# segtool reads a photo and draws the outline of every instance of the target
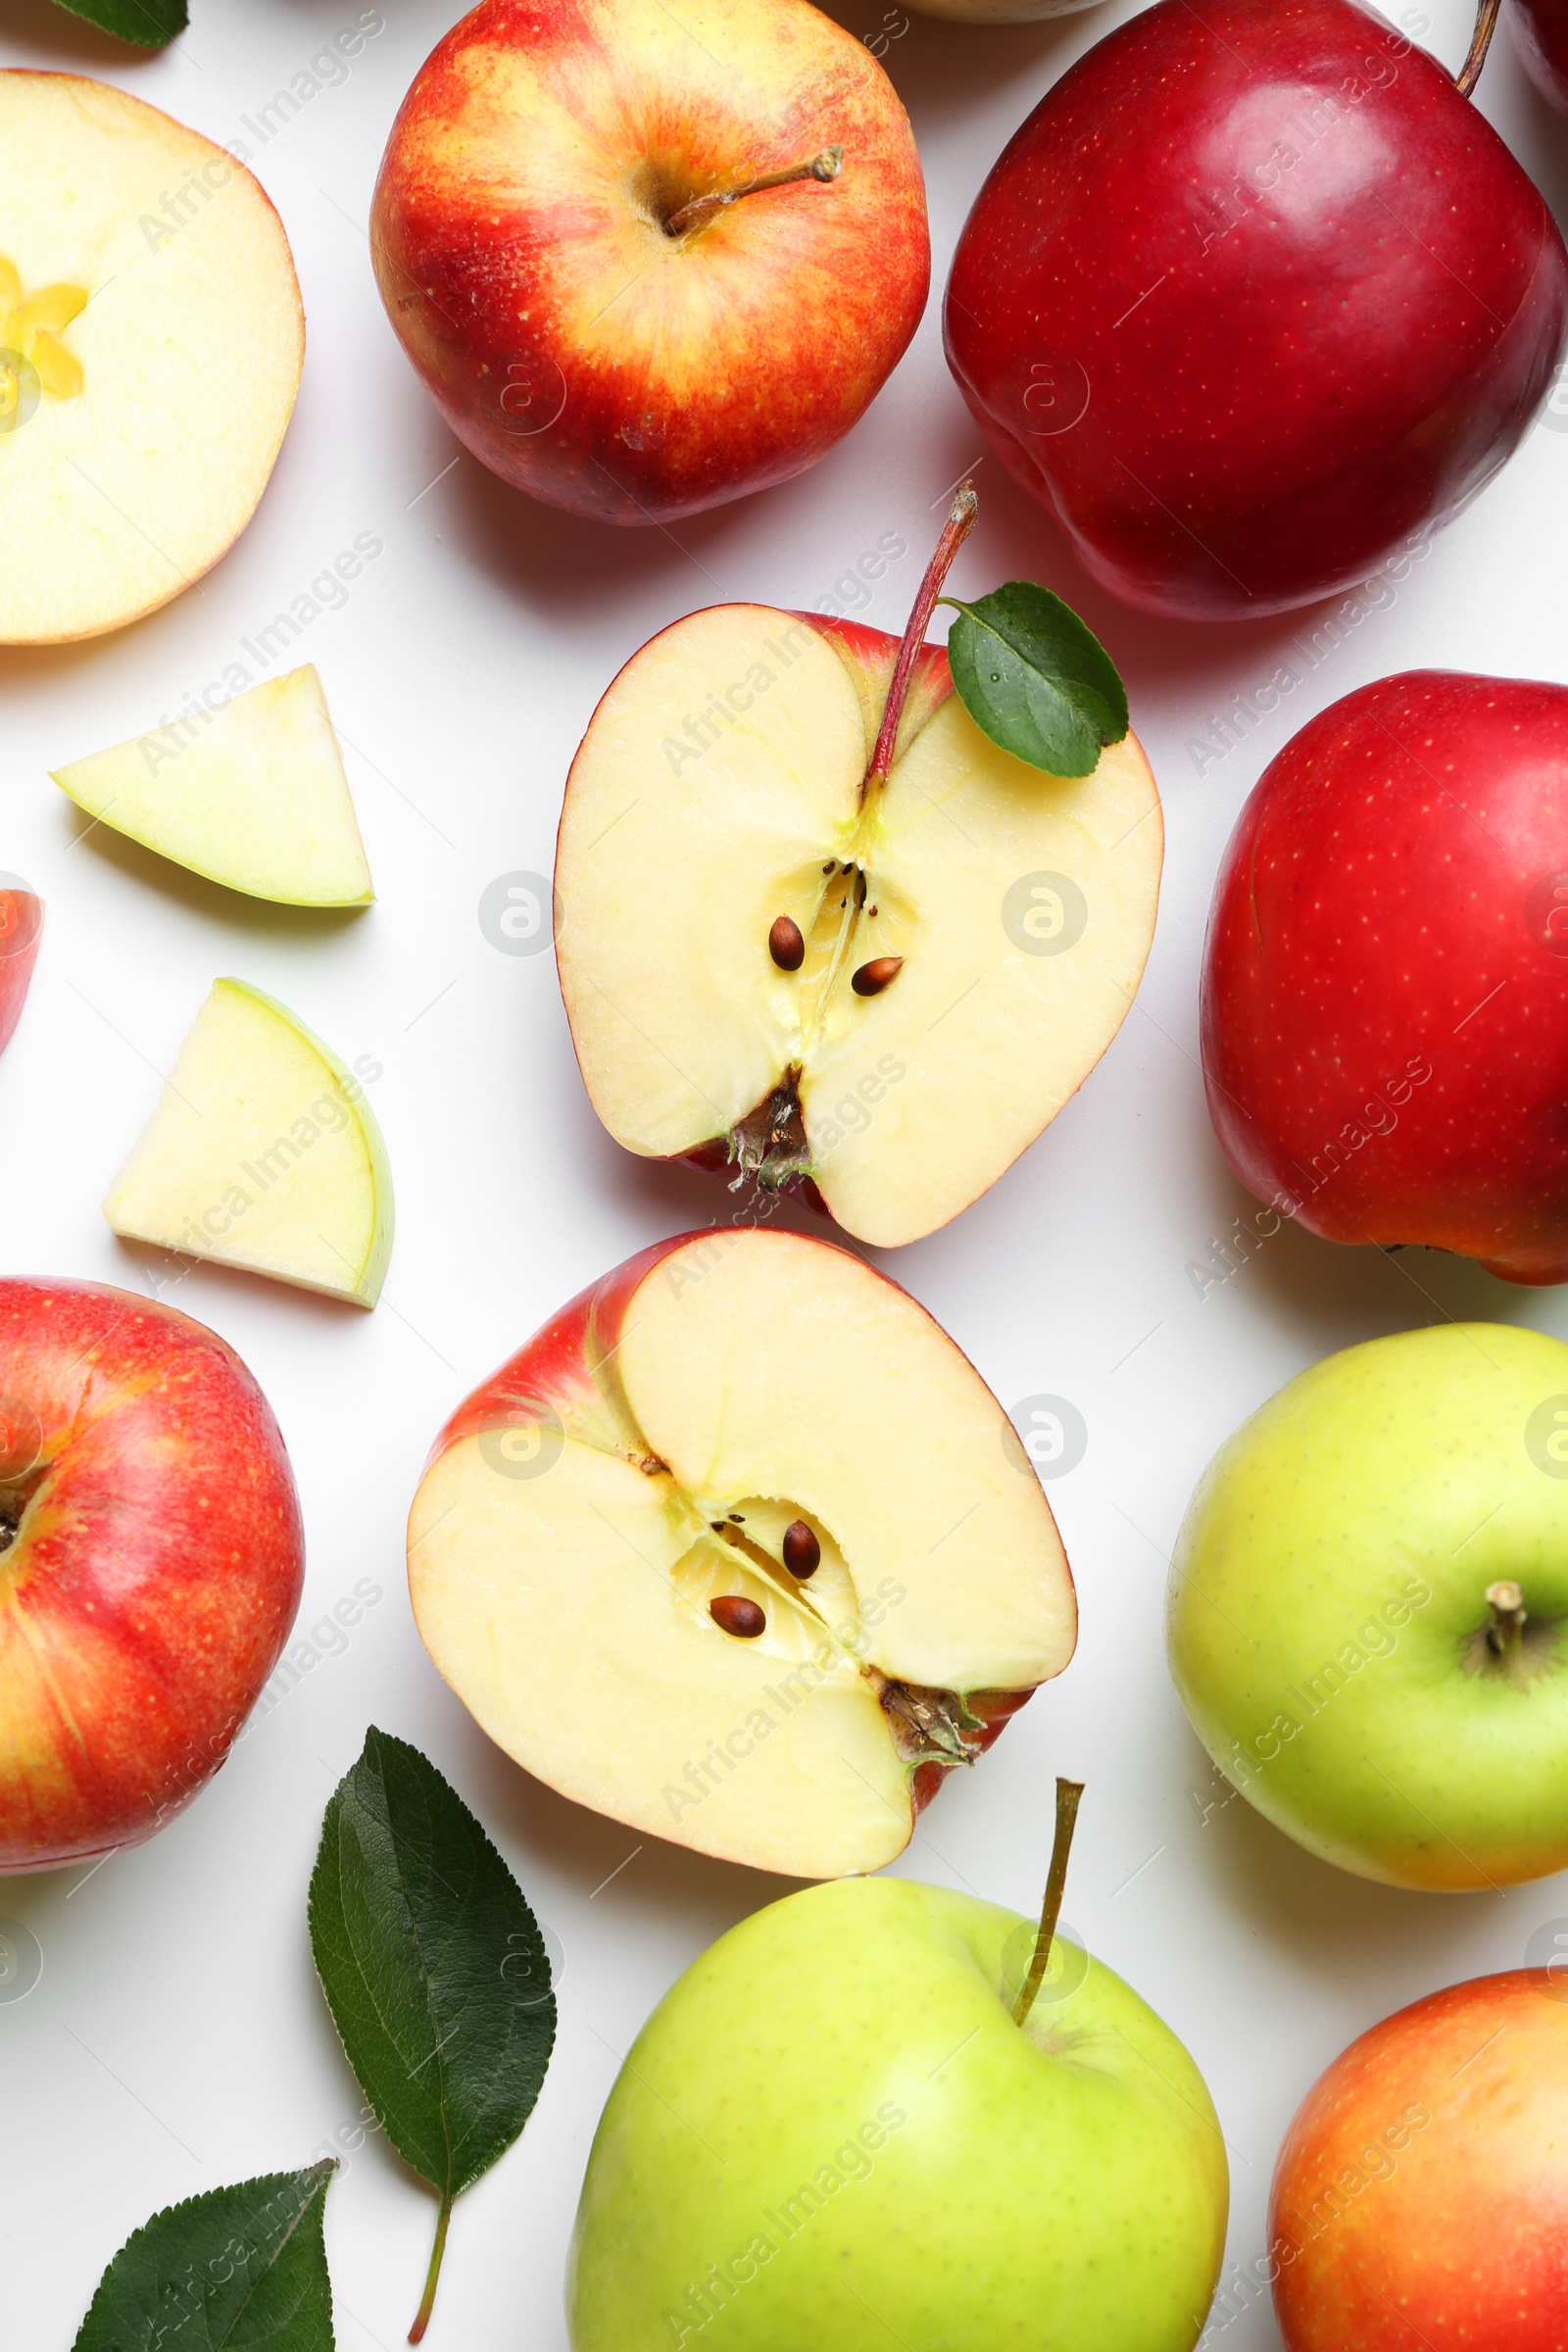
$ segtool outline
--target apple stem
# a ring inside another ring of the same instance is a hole
[[[1012,2012],[1014,2025],[1023,2026],[1047,1973],[1060,1911],[1079,1805],[1084,1791],[1084,1786],[1059,1777],[1056,1782],[1056,1812],[1054,1846],[1038,1934],[1029,1971]]]
[[[914,664],[924,643],[926,629],[952,563],[976,519],[978,501],[971,481],[965,481],[958,490],[921,584],[896,660],[878,735],[861,790],[862,808],[871,791],[885,780],[892,763],[896,740]]]
[[[811,178],[825,183],[839,176],[843,163],[843,146],[833,145],[807,162],[754,177],[741,186],[726,191],[702,194],[683,205],[663,222],[666,234],[676,237],[746,196]]]
[[[445,2249],[453,2202],[451,2194],[443,2194],[441,2202],[432,2253],[421,2301],[407,2339],[410,2344],[417,2345],[422,2340],[431,2316]]]
[[[1486,1635],[1488,1646],[1498,1657],[1516,1657],[1522,1644],[1522,1630],[1527,1616],[1521,1585],[1510,1579],[1492,1584],[1487,1590],[1486,1598],[1493,1613]]]
[[[1499,14],[1500,0],[1480,0],[1469,52],[1456,79],[1457,87],[1461,95],[1468,97],[1480,78]]]

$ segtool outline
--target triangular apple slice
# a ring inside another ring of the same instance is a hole
[[[374,893],[337,741],[317,670],[309,664],[238,695],[215,710],[196,712],[53,771],[53,780],[86,812],[162,856],[229,888],[266,900],[304,906],[334,906],[368,904]]]
[[[950,1768],[973,1760],[1037,1685],[1063,1669],[1076,1640],[1073,1584],[1045,1495],[998,1402],[956,1347],[906,1293],[832,1244],[747,1227],[687,1236],[646,1250],[573,1301],[457,1411],[438,1440],[410,1517],[410,1585],[418,1630],[441,1672],[492,1738],[544,1782],[600,1812],[711,1854],[808,1878],[873,1870],[903,1851],[918,1812]]]
[[[43,920],[43,903],[19,875],[0,873],[0,1052],[10,1043],[26,998],[39,947]]]
[[[371,1308],[377,1299],[392,1245],[393,1206],[390,1171],[381,1135],[359,1080],[298,1017],[264,992],[234,979],[218,980],[184,1042],[158,1107],[109,1191],[103,1213],[121,1237],[249,1270]]]

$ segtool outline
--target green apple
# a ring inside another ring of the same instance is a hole
[[[1373,1880],[1433,1891],[1503,1886],[1568,1867],[1568,1345],[1523,1328],[1475,1323],[1435,1327],[1360,1345],[1317,1363],[1286,1386],[1223,1446],[1195,1494],[1175,1552],[1167,1612],[1170,1669],[1195,1727],[1216,1763],[1266,1817],[1317,1855]]]
[[[568,2328],[574,2352],[665,2352],[711,2343],[725,2352],[870,2352],[884,2344],[916,2352],[1190,2352],[1202,2328],[1221,2263],[1229,2192],[1225,2149],[1204,2082],[1181,2043],[1122,1981],[1074,1945],[970,1895],[881,1877],[839,1881],[797,1892],[736,1926],[676,1982],[638,2036],[608,2101],[590,2156],[567,2275]],[[1032,1952],[1052,1964],[1022,2025],[1015,2023]]]
[[[162,1099],[106,1197],[103,1212],[117,1235],[251,1271],[368,1307],[376,1304],[392,1244],[393,1199],[387,1152],[360,1080],[287,1006],[238,979],[219,979],[186,1037]]]
[[[374,893],[337,742],[318,673],[309,663],[278,679],[264,682],[211,710],[197,708],[137,737],[53,771],[53,779],[85,812],[174,862],[234,890],[267,900],[303,906],[335,906],[367,904]]]

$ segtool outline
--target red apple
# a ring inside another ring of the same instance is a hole
[[[0,1053],[10,1043],[26,998],[37,955],[43,920],[43,904],[18,876],[0,875]]]
[[[1568,114],[1568,0],[1509,0],[1508,14],[1515,41],[1529,74],[1542,93],[1561,113]]]
[[[209,1329],[169,1307],[103,1285],[15,1278],[0,1280],[0,1873],[48,1869],[144,1839],[189,1801],[217,1769],[279,1656],[300,1600],[304,1560],[300,1508],[283,1442],[263,1394],[239,1357]]]
[[[1550,382],[1568,325],[1568,254],[1543,199],[1499,138],[1437,62],[1353,0],[1161,0],[1099,42],[1048,94],[1013,138],[982,189],[957,245],[945,310],[949,362],[978,421],[1011,472],[1059,521],[1088,571],[1110,592],[1147,611],[1186,619],[1250,617],[1298,606],[1363,579],[1396,548],[1454,514],[1519,443]]]
[[[1284,2140],[1274,2176],[1264,2272],[1272,2280],[1277,2317],[1288,2352],[1564,2352],[1568,2333],[1568,2013],[1560,1981],[1541,1967],[1483,1978],[1429,1995],[1365,2033],[1330,2066],[1299,2108]]]
[[[1568,687],[1423,670],[1374,682],[1342,699],[1302,728],[1271,762],[1247,803],[1220,866],[1202,976],[1202,1056],[1210,1116],[1231,1168],[1253,1193],[1325,1238],[1347,1243],[1419,1243],[1452,1250],[1518,1283],[1568,1280]]]
[[[448,423],[470,451],[508,482],[577,514],[620,523],[664,522],[791,477],[819,459],[859,417],[907,345],[924,308],[930,268],[923,182],[908,122],[885,73],[861,41],[799,0],[484,0],[426,60],[395,121],[375,192],[370,232],[377,281],[392,323]]]

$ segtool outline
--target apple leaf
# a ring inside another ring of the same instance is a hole
[[[59,0],[71,12],[122,39],[148,48],[162,47],[187,26],[188,19],[185,0]]]
[[[371,1727],[363,1752],[328,1803],[309,1898],[309,1923],[317,1970],[349,2061],[392,2145],[441,2196],[436,2241],[414,2342],[429,2317],[453,2202],[514,2142],[537,2102],[553,2047],[556,2014],[549,1960],[538,1924],[500,1853],[449,1783],[417,1749]]]
[[[1082,776],[1093,772],[1102,747],[1123,740],[1129,728],[1126,691],[1110,658],[1082,620],[1056,595],[1034,583],[1012,580],[972,604],[943,597],[958,613],[949,636],[948,651],[955,688],[982,731],[1021,760],[1060,777]]]
[[[337,2165],[330,2158],[299,2172],[276,2174],[210,2191],[159,2212],[127,2240],[104,2273],[74,2344],[74,2352],[156,2352],[156,2347],[177,2344],[180,2352],[334,2352],[331,2296],[322,2230],[325,2192]]]

